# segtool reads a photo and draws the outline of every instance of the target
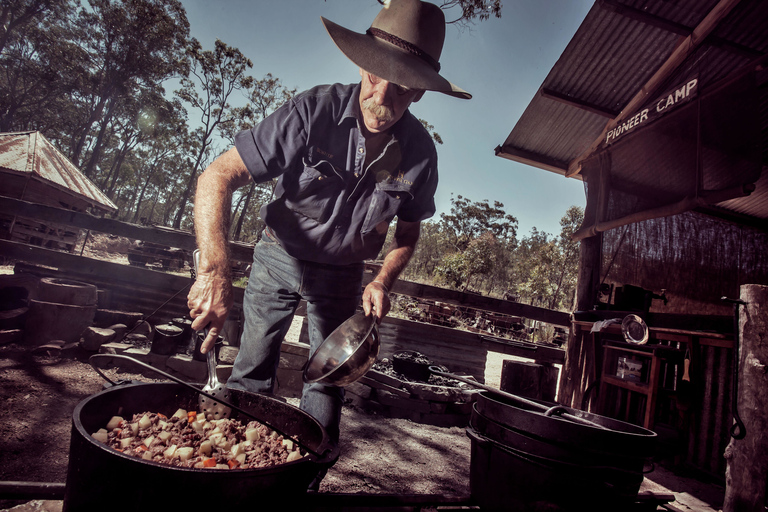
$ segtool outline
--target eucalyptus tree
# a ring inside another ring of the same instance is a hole
[[[189,26],[184,8],[178,0],[89,0],[90,8],[80,10],[77,23],[87,35],[81,42],[91,62],[83,87],[73,99],[77,104],[80,118],[70,142],[70,159],[77,165],[81,165],[85,148],[89,145],[92,153],[99,153],[105,144],[109,126],[124,101],[141,89],[161,88],[163,82],[179,74],[189,33]],[[98,158],[90,160],[84,172],[87,176],[93,173]]]
[[[486,20],[493,16],[497,18],[501,18],[502,4],[502,0],[443,0],[436,3],[440,8],[451,14],[457,10],[460,11],[452,17],[447,17],[447,23],[451,24],[466,25],[472,24],[476,20]],[[388,0],[378,0],[380,4],[385,5]]]
[[[59,126],[54,120],[61,111],[66,109],[66,102],[71,92],[79,86],[88,60],[76,40],[77,29],[70,21],[74,16],[77,2],[64,0],[3,0],[0,9],[0,132],[35,130],[47,131],[46,128]]]
[[[515,217],[505,212],[503,203],[497,201],[491,206],[488,200],[473,202],[459,194],[455,198],[451,195],[451,209],[449,214],[441,214],[441,223],[456,250],[461,251],[465,250],[471,241],[486,232],[491,232],[501,244],[513,243],[516,237],[518,221]]]
[[[177,212],[173,222],[173,227],[179,229],[187,213],[188,202],[198,174],[211,157],[216,137],[222,127],[234,121],[239,113],[229,103],[232,95],[235,91],[246,90],[252,85],[254,79],[246,74],[247,69],[253,66],[252,62],[244,56],[240,50],[229,46],[220,40],[216,40],[214,50],[203,50],[198,40],[192,39],[186,51],[188,69],[181,81],[181,88],[174,93],[189,107],[189,115],[193,123],[192,132],[195,143],[192,165],[188,171],[186,185],[181,192],[177,207]]]

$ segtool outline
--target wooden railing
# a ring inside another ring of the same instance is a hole
[[[23,263],[19,266],[21,272],[52,275],[60,274],[95,284],[106,291],[113,308],[130,307],[148,315],[152,313],[164,321],[187,313],[186,292],[191,283],[191,276],[176,274],[78,256],[78,248],[72,253],[62,252],[16,242],[0,240],[0,255]],[[460,348],[455,353],[472,349],[483,355],[465,359],[478,361],[470,368],[461,368],[471,374],[484,373],[479,360],[485,361],[485,352],[492,351],[542,362],[559,364],[564,361],[565,351],[554,346],[516,341],[484,334],[411,322],[416,326],[404,327],[405,320],[387,318],[384,330],[390,330],[395,336],[406,335],[412,344],[420,339],[441,339]],[[197,247],[193,233],[152,226],[143,226],[13,199],[0,197],[0,212],[42,220],[49,220],[89,231],[121,236],[190,251]],[[524,318],[530,320],[570,328],[570,314],[499,299],[400,280],[393,287],[392,292],[411,297]],[[230,248],[233,260],[251,263],[253,245],[230,242]],[[235,306],[229,318],[238,319],[242,309],[243,289],[235,287]],[[378,270],[377,264],[366,265],[364,285],[373,280]],[[456,365],[466,364],[461,357],[456,357]],[[35,268],[36,264],[53,268]]]

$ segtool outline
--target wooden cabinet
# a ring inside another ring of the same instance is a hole
[[[653,429],[657,402],[660,393],[673,394],[675,390],[675,385],[667,387],[663,384],[678,379],[678,373],[682,371],[683,353],[680,349],[662,345],[634,345],[622,342],[605,340],[603,344],[603,360],[598,397],[598,413],[628,422],[637,423],[648,429]],[[662,379],[662,370],[667,374],[672,373],[672,380],[666,374]]]

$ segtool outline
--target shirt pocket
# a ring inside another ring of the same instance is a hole
[[[403,202],[412,197],[410,189],[398,183],[381,182],[376,184],[362,228],[362,233],[365,234],[373,231],[378,224],[382,222],[390,223],[394,218]]]
[[[304,163],[305,167],[298,178],[292,191],[285,194],[284,198],[285,206],[297,213],[322,223],[327,222],[333,211],[335,203],[343,191],[344,183],[329,161],[322,161],[312,164],[305,159]]]

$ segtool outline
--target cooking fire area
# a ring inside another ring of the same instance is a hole
[[[642,485],[654,436],[638,427],[564,408],[540,410],[535,406],[474,385],[470,376],[454,375],[468,382],[434,374],[445,369],[412,352],[378,361],[366,376],[350,387],[343,420],[342,445],[345,452],[330,468],[319,493],[303,493],[309,478],[335,455],[322,452],[322,429],[298,411],[296,401],[247,396],[232,396],[235,406],[264,419],[314,452],[316,456],[275,467],[246,470],[179,468],[130,457],[94,439],[92,435],[119,413],[124,417],[150,409],[171,416],[181,406],[193,409],[198,397],[182,386],[142,375],[115,375],[119,368],[110,369],[115,386],[102,381],[96,394],[83,393],[69,420],[71,431],[64,482],[3,482],[2,500],[33,500],[20,507],[48,506],[48,510],[135,510],[140,507],[199,507],[203,502],[215,507],[223,503],[241,506],[267,501],[300,507],[304,510],[531,510],[660,510],[675,499],[671,493],[651,491]],[[361,386],[370,388],[367,408],[353,396]],[[407,391],[409,401],[429,403],[429,413],[399,401]],[[17,347],[5,347],[10,360],[22,361]],[[414,485],[398,487],[390,482],[400,479]],[[62,362],[48,361],[39,372]],[[401,374],[403,361],[414,366]],[[66,366],[86,361],[64,360]],[[360,459],[364,446],[369,453]]]

